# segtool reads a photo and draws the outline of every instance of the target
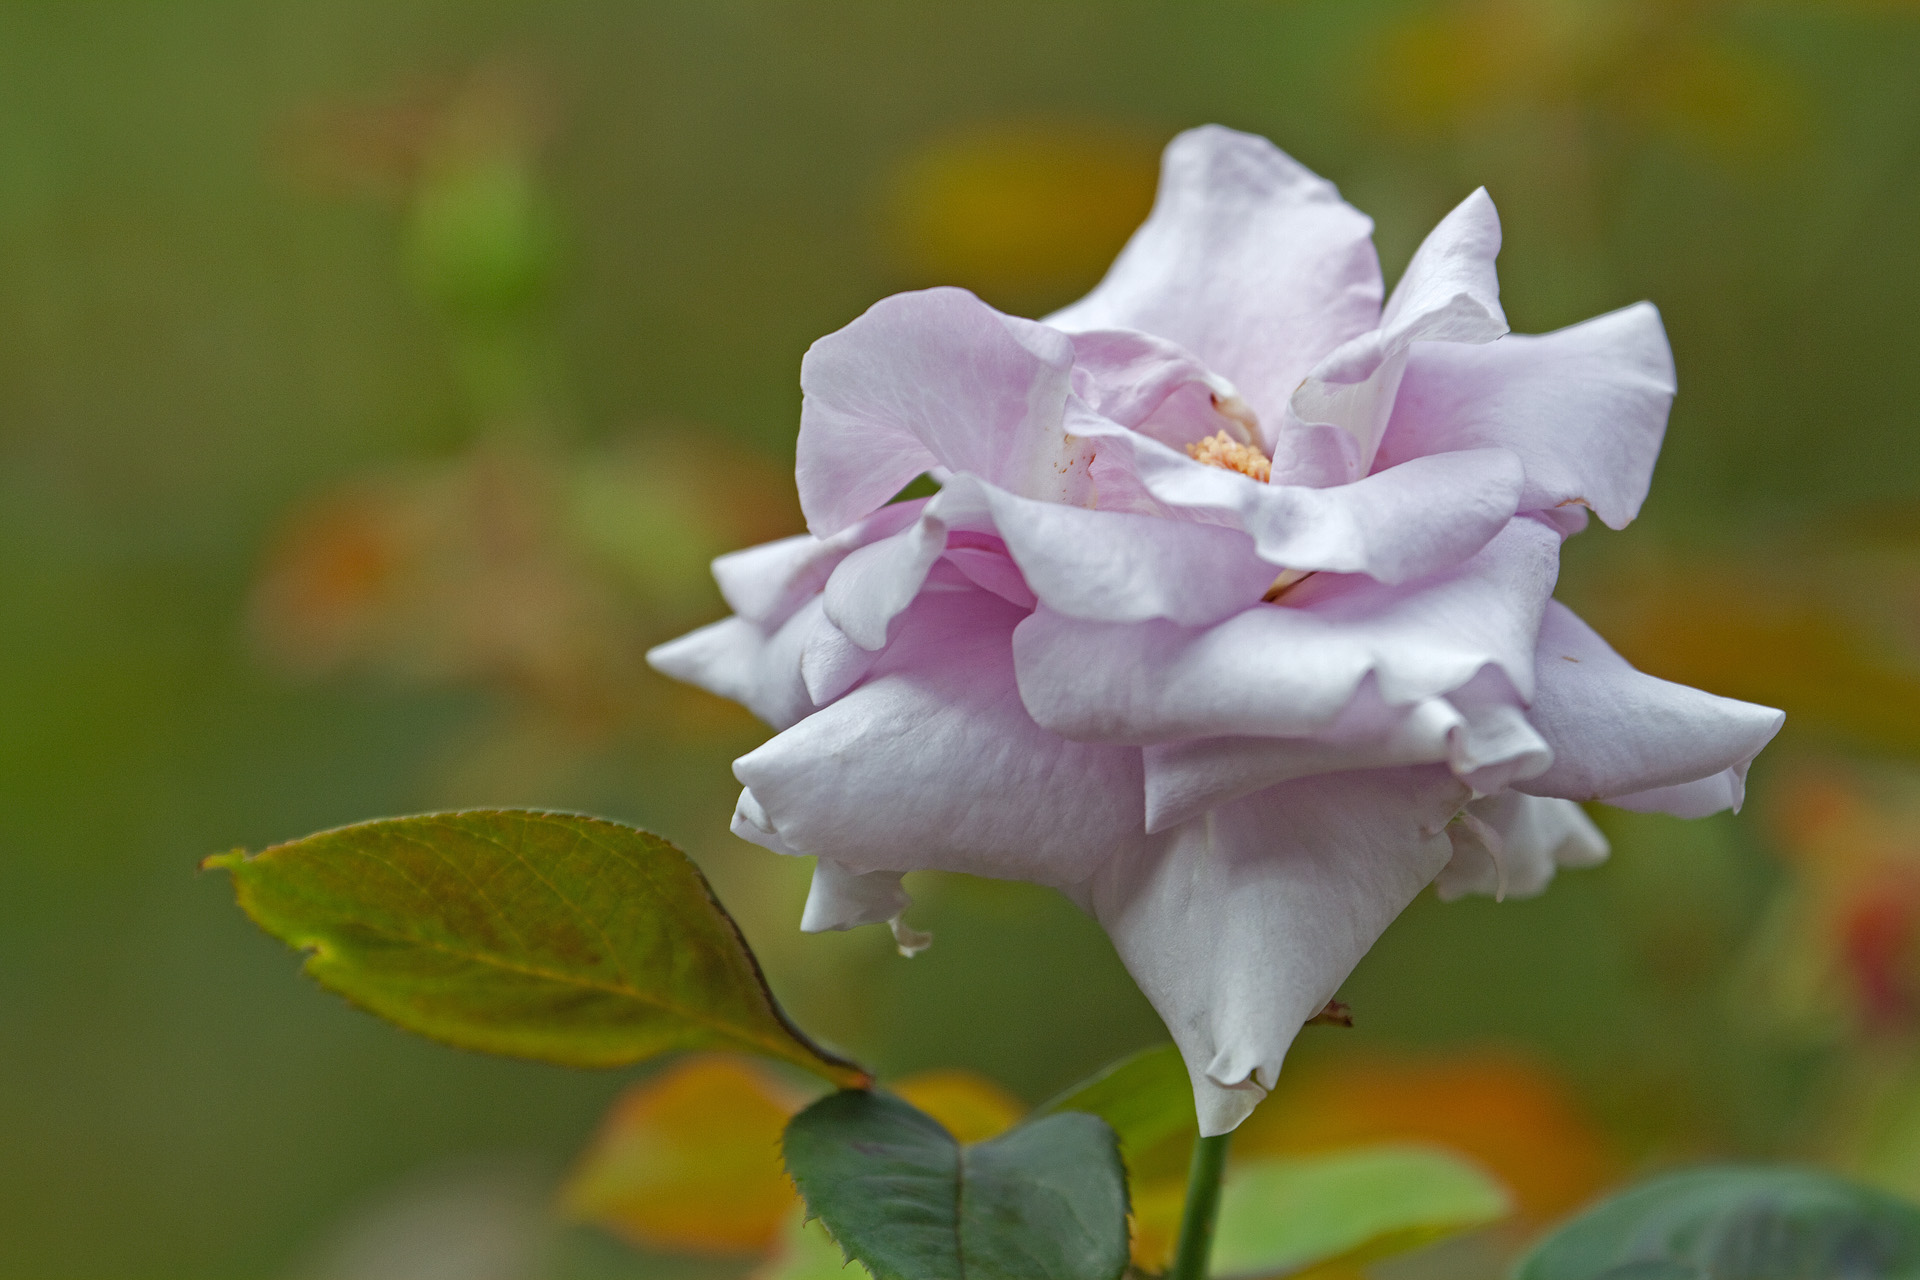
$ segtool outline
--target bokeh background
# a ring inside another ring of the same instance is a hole
[[[1809,1159],[1920,1193],[1920,282],[1920,6],[1895,0],[1283,0],[1165,4],[722,0],[0,4],[0,1277],[740,1276],[748,1264],[638,1255],[585,1228],[554,1247],[541,1223],[554,1184],[633,1072],[594,1074],[489,1059],[410,1039],[298,978],[296,958],[248,924],[198,858],[373,815],[480,804],[586,808],[666,833],[705,865],[800,1021],[891,1073],[965,1066],[1031,1103],[1162,1032],[1094,925],[1045,891],[922,876],[912,919],[938,941],[910,962],[879,932],[799,936],[806,871],[729,837],[730,761],[764,734],[743,712],[648,673],[644,647],[722,612],[704,565],[717,552],[800,528],[789,480],[803,349],[891,290],[947,282],[1034,316],[1086,289],[1149,205],[1158,148],[1180,127],[1213,120],[1269,134],[1374,216],[1389,281],[1440,214],[1484,183],[1504,215],[1503,297],[1516,330],[1543,331],[1646,297],[1667,317],[1682,387],[1646,516],[1570,544],[1561,594],[1651,672],[1788,709],[1788,730],[1755,770],[1746,813],[1694,823],[1602,812],[1616,857],[1529,902],[1416,903],[1345,988],[1360,1026],[1307,1033],[1260,1143],[1432,1131],[1479,1152],[1542,1220],[1635,1171],[1714,1154]]]

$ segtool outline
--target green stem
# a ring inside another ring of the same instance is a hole
[[[1165,1280],[1206,1280],[1219,1206],[1221,1182],[1230,1134],[1199,1138],[1193,1150],[1186,1201],[1174,1260]]]

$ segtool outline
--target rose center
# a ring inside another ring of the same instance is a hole
[[[1240,473],[1263,483],[1268,482],[1271,476],[1271,461],[1257,446],[1234,440],[1224,429],[1214,435],[1187,445],[1186,449],[1190,456],[1200,463]]]

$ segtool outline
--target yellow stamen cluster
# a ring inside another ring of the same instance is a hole
[[[1187,445],[1187,451],[1191,457],[1205,465],[1213,466],[1237,472],[1264,483],[1269,481],[1271,476],[1271,462],[1256,446],[1241,443],[1231,438],[1224,429],[1212,436]]]

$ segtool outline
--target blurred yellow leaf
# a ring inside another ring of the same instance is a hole
[[[1058,302],[1094,283],[1152,205],[1158,166],[1159,142],[1102,124],[1001,124],[935,140],[909,159],[893,176],[886,198],[887,231],[904,268],[920,282],[963,285],[1007,306],[1039,298]]]
[[[963,1144],[985,1141],[1015,1126],[1027,1109],[995,1082],[976,1073],[959,1069],[923,1072],[890,1085],[890,1091],[941,1122]]]
[[[1604,1140],[1553,1075],[1522,1059],[1486,1053],[1453,1058],[1399,1061],[1349,1061],[1283,1078],[1279,1089],[1241,1128],[1234,1143],[1237,1156],[1323,1152],[1377,1142],[1426,1141],[1471,1157],[1513,1191],[1521,1214],[1536,1220],[1552,1218],[1581,1203],[1608,1182],[1617,1165]]]
[[[1146,1272],[1162,1272],[1170,1265],[1182,1215],[1186,1188],[1184,1179],[1162,1178],[1144,1182],[1136,1180],[1130,1191],[1131,1201],[1132,1256],[1135,1267]]]
[[[714,1255],[757,1255],[771,1247],[799,1201],[779,1160],[780,1132],[807,1097],[759,1065],[727,1055],[699,1055],[684,1059],[626,1091],[611,1110],[599,1133],[562,1191],[562,1204],[569,1216],[601,1225],[638,1245],[657,1250]]]
[[[853,1280],[871,1275],[862,1264],[847,1259],[818,1218],[809,1218],[797,1208],[786,1220],[773,1249],[763,1264],[752,1272],[749,1280]]]

